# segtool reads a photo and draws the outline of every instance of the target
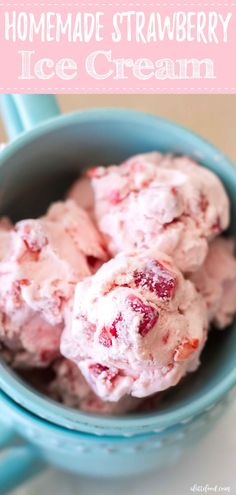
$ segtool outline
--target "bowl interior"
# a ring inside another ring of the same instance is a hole
[[[208,143],[189,131],[169,122],[148,115],[122,110],[94,110],[66,116],[45,124],[19,138],[2,152],[0,159],[0,214],[10,216],[14,221],[44,213],[49,203],[62,197],[71,182],[89,166],[100,164],[118,163],[133,154],[155,150],[180,154],[187,154],[215,172],[223,181],[231,201],[232,218],[230,230],[232,235],[236,235],[236,169],[222,153]],[[140,416],[130,415],[125,418],[101,418],[68,409],[44,398],[25,385],[12,372],[8,373],[5,366],[1,365],[0,385],[5,392],[12,396],[15,400],[39,415],[59,424],[90,432],[92,427],[97,429],[106,427],[106,433],[116,434],[120,427],[124,432],[127,424],[127,430],[143,427],[146,432],[154,427],[171,425],[185,417],[200,412],[222,396],[236,381],[235,359],[236,337],[236,324],[230,329],[225,332],[212,332],[209,337],[209,341],[202,355],[202,365],[197,372],[192,374],[182,383],[168,393],[157,411]]]

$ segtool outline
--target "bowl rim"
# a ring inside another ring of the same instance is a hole
[[[198,416],[214,408],[220,401],[236,384],[236,370],[234,370],[210,391],[206,392],[203,396],[190,402],[187,406],[181,406],[170,412],[158,412],[139,414],[131,414],[124,416],[113,416],[97,415],[83,412],[64,406],[36,391],[15,374],[6,364],[0,362],[0,389],[6,396],[12,400],[22,417],[30,413],[36,419],[40,419],[58,427],[84,433],[101,436],[116,436],[121,437],[133,436],[152,433],[160,433],[170,428],[180,426],[190,422]]]
[[[43,121],[36,126],[26,130],[21,133],[1,149],[0,158],[0,164],[13,153],[18,151],[22,145],[28,144],[32,140],[41,137],[45,134],[53,130],[59,130],[67,125],[82,123],[97,122],[109,123],[109,120],[116,122],[129,120],[131,124],[137,124],[138,120],[143,124],[153,125],[157,124],[161,125],[164,131],[173,130],[191,140],[205,149],[205,151],[209,151],[214,153],[213,161],[217,164],[222,160],[225,162],[225,166],[229,167],[235,171],[235,165],[224,153],[206,139],[190,129],[172,120],[152,114],[147,112],[119,107],[99,107],[79,110],[56,116]],[[198,157],[200,163],[202,153]]]
[[[5,364],[0,362],[0,389],[19,406],[22,414],[30,412],[36,416],[58,426],[82,432],[106,436],[114,435],[125,436],[162,431],[172,426],[190,421],[192,418],[210,408],[222,398],[236,383],[236,367],[209,391],[205,392],[201,397],[184,406],[181,406],[170,412],[163,412],[147,413],[138,415],[116,416],[109,417],[81,412],[62,405],[42,395],[26,384],[13,373]],[[199,160],[201,164],[201,155],[208,152],[212,155],[212,161],[217,168],[226,170],[235,176],[236,182],[236,169],[234,164],[219,150],[205,139],[188,129],[172,121],[147,113],[133,110],[118,108],[95,108],[58,116],[41,123],[36,127],[24,132],[2,150],[0,156],[0,167],[4,166],[4,161],[10,158],[12,154],[20,152],[21,148],[48,133],[72,124],[81,124],[98,121],[109,125],[109,121],[120,123],[124,120],[130,124],[138,124],[153,126],[161,126],[164,132],[175,131],[176,137],[180,135],[191,142],[194,149],[200,150]]]

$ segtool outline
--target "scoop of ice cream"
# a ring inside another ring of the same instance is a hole
[[[128,396],[123,397],[119,402],[106,402],[97,397],[90,387],[78,368],[73,362],[62,358],[55,363],[53,367],[55,373],[55,377],[49,386],[48,393],[51,397],[67,406],[79,409],[83,411],[98,414],[108,414],[106,415],[124,414],[137,408],[142,400]]]
[[[49,209],[47,215],[47,219],[57,224],[61,224],[79,252],[87,261],[90,271],[95,272],[102,263],[107,260],[107,254],[105,250],[105,244],[102,236],[92,222],[88,214],[72,200],[66,200],[68,201],[54,203]]]
[[[12,226],[12,224],[9,218],[7,217],[1,217],[0,220],[0,231],[7,231],[11,230]]]
[[[206,301],[209,321],[213,323],[218,329],[223,329],[231,323],[236,312],[236,259],[234,253],[235,246],[233,239],[217,238],[210,244],[208,254],[204,264],[198,272],[192,274],[191,279]]]
[[[13,227],[10,221],[7,217],[1,217],[0,220],[0,261],[5,257],[7,253],[9,248],[10,240],[9,232],[12,228]]]
[[[37,220],[25,220],[17,223],[13,229],[7,231],[8,238],[7,242],[8,248],[0,263],[0,340],[5,346],[13,351],[13,364],[17,366],[45,366],[58,355],[60,334],[64,326],[64,315],[65,307],[73,296],[75,284],[80,280],[94,272],[95,265],[106,259],[106,254],[100,242],[100,238],[87,214],[81,210],[70,200],[64,203],[58,203],[51,207],[47,215]]]
[[[72,323],[67,325],[61,337],[61,354],[76,363],[96,394],[104,400],[115,401],[128,394],[138,397],[144,397],[174,385],[189,371],[196,369],[199,363],[199,355],[206,339],[207,317],[205,303],[191,282],[184,279],[179,270],[175,268],[169,257],[155,250],[145,250],[121,254],[103,265],[96,274],[77,284],[75,293]]]
[[[229,201],[222,184],[215,174],[186,157],[165,156],[158,153],[151,153],[135,156],[118,166],[92,168],[88,173],[91,178],[95,197],[95,214],[100,229],[106,237],[111,254],[114,255],[121,251],[136,248],[156,248],[172,256],[178,267],[184,272],[196,271],[202,264],[207,254],[208,248],[208,242],[225,229],[229,223]]]
[[[22,304],[22,314],[18,308],[15,315],[12,318],[8,316],[3,316],[0,325],[0,345],[1,355],[8,364],[15,368],[45,367],[56,358],[59,354],[60,336],[63,328],[63,324],[52,325],[45,320],[39,313],[35,313]]]
[[[73,200],[79,206],[85,210],[90,216],[94,217],[94,194],[90,179],[87,177],[81,177],[73,183],[67,194],[67,198]]]

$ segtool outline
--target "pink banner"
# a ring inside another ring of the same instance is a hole
[[[212,2],[120,2],[59,2],[0,2],[0,92],[55,93],[223,93],[236,93],[236,66],[235,62],[236,36],[236,3]]]

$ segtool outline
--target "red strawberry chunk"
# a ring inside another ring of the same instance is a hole
[[[90,269],[93,270],[97,270],[95,269],[99,267],[99,262],[98,258],[95,257],[91,255],[89,256],[87,256],[87,262],[89,266]]]
[[[135,270],[133,275],[134,277],[134,282],[136,287],[142,287],[147,289],[151,292],[155,292],[158,297],[162,299],[171,300],[174,296],[175,290],[177,283],[177,279],[174,273],[173,273],[163,266],[158,260],[152,260],[144,266],[143,270]]]
[[[113,370],[112,370],[108,367],[100,364],[98,363],[94,363],[96,364],[92,364],[89,366],[89,370],[92,376],[96,379],[100,377],[100,375],[102,375],[101,379],[103,380],[101,381],[109,382],[110,386],[112,384],[113,380],[117,377],[118,373],[117,371]]]
[[[117,317],[113,322],[109,329],[111,335],[115,337],[116,339],[118,335],[117,332],[117,324],[122,321],[123,321],[122,315],[120,312],[119,315]]]
[[[114,205],[118,204],[121,200],[121,197],[119,191],[114,189],[115,190],[111,190],[108,195],[108,199],[111,204]]]
[[[21,290],[20,285],[18,281],[14,281],[12,284],[11,288],[8,292],[9,296],[10,297],[12,301],[15,306],[15,307],[19,307],[21,304]]]
[[[119,322],[123,321],[122,315],[123,314],[119,313],[115,320],[112,323],[110,327],[103,327],[103,328],[99,336],[99,343],[108,348],[112,346],[112,341],[111,336],[117,338],[118,336],[117,330],[117,326],[119,323]]]
[[[90,178],[98,178],[102,176],[103,174],[104,176],[104,171],[103,167],[99,167],[99,166],[97,167],[91,167],[91,168],[87,170],[87,176]]]
[[[220,217],[218,215],[213,225],[212,226],[213,233],[214,232],[216,233],[221,232],[222,229]]]
[[[29,279],[25,278],[23,278],[19,280],[19,285],[22,286],[26,286],[30,285],[30,283]]]
[[[112,340],[107,329],[104,326],[99,336],[99,343],[105,347],[109,348],[110,347],[112,346]]]
[[[174,355],[174,360],[177,361],[183,361],[186,359],[198,348],[199,344],[199,339],[195,338],[191,339],[186,339],[181,343],[177,346]]]
[[[163,335],[162,340],[162,341],[164,345],[167,344],[168,340],[169,340],[170,332],[168,331]]]
[[[175,195],[176,197],[178,190],[177,192],[177,188],[175,187],[171,187],[171,191],[174,197]]]
[[[52,351],[53,350],[47,350],[45,349],[40,352],[40,362],[41,364],[45,364],[49,362],[57,356],[57,354],[56,350]]]
[[[17,229],[28,251],[32,252],[33,253],[38,253],[48,244],[48,240],[45,234],[41,231],[40,232],[39,226],[35,223],[33,223],[33,226],[30,224],[26,224]]]
[[[91,373],[94,377],[98,377],[101,373],[109,370],[109,368],[98,363],[96,363],[89,366],[89,369]]]
[[[205,194],[201,192],[199,202],[199,207],[203,213],[205,213],[209,205],[209,202]]]
[[[47,245],[48,241],[45,238],[39,241],[39,240],[34,239],[30,239],[30,237],[24,237],[23,240],[26,247],[29,251],[36,252],[36,253],[41,251],[43,247]]]
[[[138,330],[140,335],[144,338],[148,333],[151,330],[158,320],[159,314],[156,309],[151,306],[146,304],[139,298],[133,295],[132,295],[128,297],[129,304],[132,309],[135,313],[139,313],[142,317],[140,321]]]

